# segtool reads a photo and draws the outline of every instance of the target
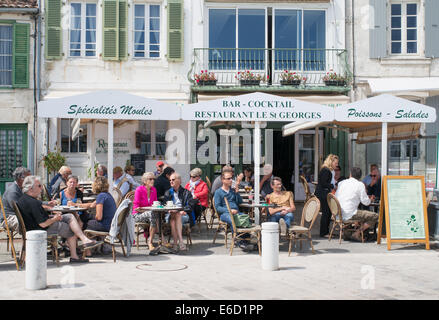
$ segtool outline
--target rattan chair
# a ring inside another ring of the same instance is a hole
[[[312,243],[312,239],[311,230],[318,215],[320,210],[320,202],[318,198],[313,196],[307,200],[302,210],[301,222],[299,226],[291,226],[288,230],[289,245],[289,249],[288,254],[291,255],[292,247],[293,242],[299,241],[300,245],[300,249],[302,249],[302,240],[309,240],[312,249],[312,253],[314,253],[314,248]]]
[[[21,213],[16,203],[13,200],[12,205],[17,217],[19,222],[19,232],[22,237],[22,248],[20,252],[20,257],[19,259],[21,267],[23,267],[25,262],[26,250],[26,229],[24,221]],[[47,243],[52,253],[52,258],[53,262],[55,262],[57,266],[59,266],[58,245],[58,234],[52,235],[47,235]]]
[[[210,189],[211,191],[212,186],[211,182],[208,176],[206,176],[206,182],[210,192]]]
[[[208,197],[208,210],[210,214],[210,217],[208,225],[209,228],[212,228],[214,223],[215,217],[217,216],[215,213],[214,203],[213,199],[213,195],[209,192]]]
[[[306,178],[302,175],[299,175],[299,179],[304,189],[304,190],[306,197],[305,202],[309,200],[312,196],[314,196],[311,192],[307,180],[306,182]]]
[[[213,244],[215,244],[216,238],[218,233],[224,230],[224,236],[225,246],[227,249],[227,236],[229,231],[230,233],[230,230],[227,223],[220,220],[220,217],[216,209],[214,199],[213,197],[212,200],[213,214],[217,217],[218,221],[218,226],[215,232],[213,240]]]
[[[327,196],[328,205],[332,214],[332,218],[333,224],[328,240],[329,241],[331,240],[333,232],[337,226],[339,230],[339,243],[341,244],[344,229],[345,230],[349,230],[356,231],[361,225],[361,221],[352,219],[347,220],[343,220],[342,215],[341,207],[339,202],[337,198],[331,192]],[[364,235],[362,230],[361,233],[361,241],[364,242]]]
[[[232,255],[234,246],[236,240],[242,239],[242,235],[243,236],[247,234],[253,235],[252,234],[256,235],[259,254],[260,256],[261,254],[261,226],[257,225],[255,225],[249,228],[237,228],[227,199],[225,198],[224,198],[226,205],[230,215],[233,228],[233,230],[231,230],[232,236],[231,242],[230,255]]]
[[[84,233],[87,237],[91,239],[94,238],[103,238],[105,243],[110,244],[112,247],[112,253],[114,262],[116,262],[116,255],[115,244],[117,243],[111,243],[109,237],[109,232],[103,232],[101,231],[89,230],[88,229],[84,231]],[[132,209],[132,203],[130,203],[130,205],[121,212],[119,213],[118,220],[117,225],[118,223],[118,228],[120,231],[121,227],[124,223],[127,216],[131,213]],[[116,236],[117,239],[121,245],[123,253],[123,254],[126,258],[126,254],[122,239],[122,238],[119,231]],[[86,254],[86,250],[84,250],[83,255],[84,259]]]
[[[119,207],[119,206],[123,199],[122,193],[118,188],[114,187],[109,193],[112,195],[117,207]]]
[[[128,199],[132,202],[134,201],[135,191],[136,190],[131,190],[133,191],[129,191],[123,198],[123,200]]]

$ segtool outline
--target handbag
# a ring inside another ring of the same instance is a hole
[[[247,228],[251,227],[252,223],[251,225],[250,219],[248,214],[234,214],[233,217],[236,227],[241,228]]]

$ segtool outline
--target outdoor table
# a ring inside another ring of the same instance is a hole
[[[63,206],[54,206],[54,207],[47,209],[46,210],[46,211],[51,212],[58,211],[56,212],[61,212],[62,214],[69,213],[75,213],[81,211],[86,211],[87,209],[79,207]]]
[[[92,195],[90,196],[84,196],[82,199],[83,203],[87,203],[94,202],[96,200],[97,196],[96,195]]]
[[[176,253],[175,250],[166,247],[161,244],[165,242],[163,238],[162,222],[162,218],[163,218],[165,213],[171,210],[176,210],[180,211],[184,209],[183,207],[179,206],[174,206],[170,207],[166,206],[150,206],[148,207],[139,207],[135,209],[138,212],[151,211],[160,213],[159,226],[158,225],[161,240],[157,248],[150,252],[150,255],[152,255],[160,253]]]
[[[377,202],[371,202],[369,205],[370,208],[371,206],[374,211],[375,212],[377,212],[379,209],[380,203],[379,201]]]
[[[260,204],[252,203],[242,203],[238,206],[245,208],[249,208],[251,213],[251,218],[254,218],[254,208],[274,208],[278,206],[276,204],[258,203]],[[260,218],[260,223],[262,222]]]

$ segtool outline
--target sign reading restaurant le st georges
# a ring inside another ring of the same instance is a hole
[[[434,122],[436,119],[436,114],[435,109],[424,105],[390,95],[382,95],[379,96],[345,105],[335,109],[335,118],[337,121],[362,122],[405,122],[409,123],[420,122]]]
[[[201,120],[224,121],[282,121],[286,122],[297,121],[324,121],[333,120],[334,114],[334,108],[294,99],[257,92],[238,96],[192,104],[187,105],[182,108],[182,120]]]
[[[101,91],[90,93],[63,98],[38,102],[38,117],[64,118],[108,119],[139,120],[178,120],[180,117],[179,107],[177,105],[116,91]]]

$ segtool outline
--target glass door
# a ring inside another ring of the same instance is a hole
[[[299,179],[299,175],[303,175],[308,183],[311,192],[314,192],[315,186],[312,182],[317,181],[318,175],[318,171],[316,171],[316,161],[320,160],[315,158],[315,130],[304,130],[295,134],[295,146],[294,187],[295,200],[302,201],[306,199],[304,189]],[[319,130],[318,153],[320,156],[323,152],[323,132]]]

